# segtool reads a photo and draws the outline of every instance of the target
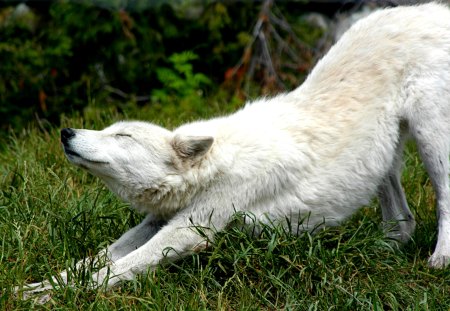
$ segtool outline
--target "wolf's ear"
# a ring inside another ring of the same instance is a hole
[[[210,149],[213,143],[214,138],[209,136],[188,136],[176,135],[173,139],[171,143],[172,146],[178,156],[183,159],[193,159],[198,158],[206,154]]]

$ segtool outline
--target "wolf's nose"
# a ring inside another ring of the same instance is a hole
[[[63,128],[61,131],[61,141],[62,143],[66,143],[71,137],[75,136],[75,131],[73,129],[69,128]]]

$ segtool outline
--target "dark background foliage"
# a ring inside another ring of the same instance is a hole
[[[252,39],[252,30],[258,18],[263,2],[207,1],[176,2],[172,5],[150,1],[30,1],[23,4],[7,1],[0,4],[0,100],[1,132],[23,128],[30,122],[38,120],[41,125],[59,123],[60,115],[82,110],[87,104],[112,105],[122,109],[131,102],[141,106],[156,104],[165,105],[174,104],[187,98],[191,104],[203,98],[217,94],[227,99],[238,94],[241,100],[250,94],[241,91],[242,85],[234,83],[244,73],[232,70],[242,57],[246,47]],[[313,7],[305,1],[275,3],[270,9],[287,20],[306,49],[311,49],[323,34],[322,30],[307,23],[302,18],[303,14]],[[286,69],[283,88],[292,88],[307,72],[312,58],[302,57],[301,63],[288,77]],[[256,86],[264,86],[264,75],[255,73],[254,81]],[[328,6],[321,11],[335,12],[336,6]],[[278,85],[267,90],[281,89]]]

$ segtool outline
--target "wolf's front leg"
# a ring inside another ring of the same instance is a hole
[[[75,270],[85,269],[91,266],[97,265],[103,261],[113,263],[117,260],[125,256],[143,245],[154,236],[165,222],[157,219],[151,215],[148,215],[141,223],[128,231],[112,244],[98,253],[94,258],[86,258],[78,262],[75,266]],[[17,292],[21,290],[25,291],[24,297],[26,298],[37,293],[53,289],[53,284],[66,285],[72,285],[68,279],[68,273],[66,269],[57,277],[52,277],[52,282],[48,281],[26,284],[24,288],[16,287],[15,291]]]
[[[173,261],[197,251],[198,250],[206,247],[208,241],[210,241],[212,233],[210,229],[202,229],[200,233],[195,226],[186,224],[186,221],[181,219],[170,222],[165,226],[151,239],[145,244],[139,248],[125,256],[119,259],[109,266],[100,270],[97,274],[93,275],[93,287],[95,288],[103,285],[107,288],[111,288],[120,281],[131,280],[137,275],[153,269],[159,264]]]
[[[138,225],[134,227],[121,236],[119,239],[105,249],[100,252],[100,256],[106,253],[108,259],[113,262],[121,258],[145,244],[148,241],[157,233],[166,222],[167,221],[160,220],[156,218],[152,215],[147,215],[145,219]]]

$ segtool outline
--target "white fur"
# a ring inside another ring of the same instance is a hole
[[[399,222],[388,234],[401,241],[409,240],[416,223],[407,205],[400,182],[403,142],[410,134],[417,144],[436,193],[439,219],[437,246],[428,263],[433,267],[444,267],[450,263],[450,196],[448,174],[448,160],[450,140],[450,12],[444,5],[428,4],[417,7],[404,7],[377,11],[354,25],[316,66],[302,86],[289,93],[247,104],[243,109],[230,116],[186,124],[172,131],[145,122],[119,122],[101,131],[75,130],[70,137],[68,130],[63,133],[65,150],[69,160],[101,178],[111,190],[138,210],[148,215],[142,223],[129,231],[106,250],[110,263],[93,277],[93,285],[105,283],[109,288],[121,280],[129,280],[167,260],[173,260],[203,247],[206,240],[191,226],[223,230],[237,210],[252,213],[259,221],[283,224],[287,216],[293,229],[310,230],[322,225],[338,225],[378,193],[380,199],[384,222]],[[52,288],[45,282],[37,291]]]

